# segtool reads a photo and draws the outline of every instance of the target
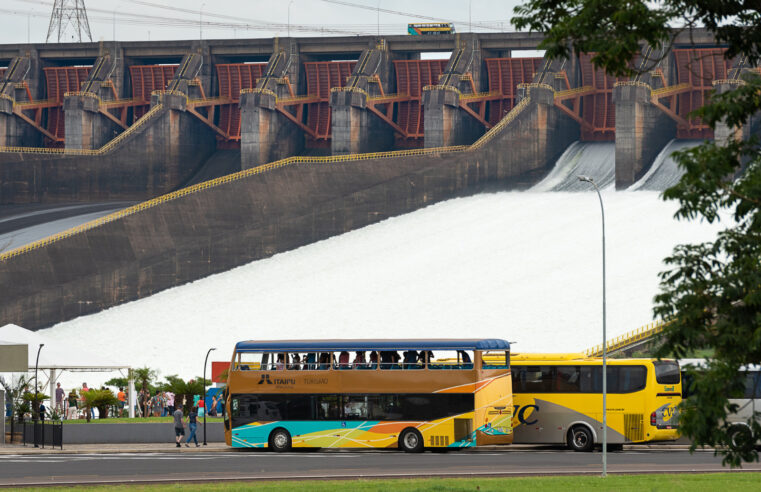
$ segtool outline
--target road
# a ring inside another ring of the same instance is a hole
[[[528,450],[470,451],[466,450],[443,453],[406,454],[395,451],[339,451],[297,452],[279,454],[263,451],[242,451],[175,453],[4,455],[0,461],[0,486],[60,484],[117,483],[234,479],[245,480],[313,478],[318,479],[367,477],[390,478],[435,476],[498,476],[576,474],[598,474],[601,467],[601,453],[577,453],[565,450],[532,449]],[[615,452],[608,455],[609,473],[638,473],[711,472],[727,471],[712,452],[702,451],[691,455],[686,450],[643,450]],[[745,470],[761,471],[761,463],[745,465]]]

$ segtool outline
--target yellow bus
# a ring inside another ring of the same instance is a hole
[[[509,363],[509,342],[497,339],[445,339],[441,340],[339,340],[247,341],[237,343],[232,358],[225,395],[225,442],[232,447],[267,448],[278,452],[301,447],[348,448],[398,448],[407,452],[419,452],[427,448],[459,448],[487,444],[509,444],[512,440],[512,396]]]
[[[511,360],[514,400],[514,443],[529,443],[564,444],[576,451],[588,451],[602,442],[602,358],[588,358],[583,354],[514,354]],[[677,408],[682,398],[681,378],[678,363],[672,360],[638,359],[607,359],[607,441],[616,448],[626,443],[640,443],[650,441],[676,440],[678,436],[678,419]]]
[[[454,25],[450,23],[418,23],[416,24],[408,24],[408,34],[413,35],[430,35],[451,34],[455,33]]]

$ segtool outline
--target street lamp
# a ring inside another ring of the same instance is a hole
[[[39,344],[36,360],[35,369],[34,397],[32,403],[34,406],[35,412],[34,410],[35,420],[39,419],[39,406],[37,403],[38,389],[37,391],[38,383],[38,369],[39,357],[41,350],[44,344]],[[34,447],[38,447],[36,435],[36,430],[37,426],[35,422],[34,426],[35,432],[35,442]]]
[[[210,348],[207,352],[204,364],[203,373],[203,388],[202,399],[204,403],[204,414],[203,419],[204,429],[203,445],[206,446],[207,444],[206,429],[206,417],[209,409],[206,405],[206,399],[205,401],[206,392],[205,387],[206,379],[205,374],[206,376],[206,367],[208,359],[210,352],[216,350],[216,348]]]
[[[200,8],[199,15],[199,40],[203,40],[202,33],[202,21],[203,9],[206,3],[202,3]]]
[[[603,416],[602,465],[602,477],[606,477],[607,473],[607,410],[606,406],[607,402],[607,353],[606,330],[606,261],[605,238],[605,220],[603,203],[599,188],[593,179],[587,176],[578,176],[579,181],[591,183],[597,193],[600,202],[602,217],[602,322],[603,330],[602,334],[603,360],[602,374]]]

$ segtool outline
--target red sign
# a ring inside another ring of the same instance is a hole
[[[226,372],[230,366],[230,361],[212,361],[211,366],[211,381],[218,383],[227,383],[227,376]],[[225,373],[223,380],[219,377],[224,374],[221,373]]]

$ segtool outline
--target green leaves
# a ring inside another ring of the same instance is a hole
[[[693,395],[683,403],[680,421],[681,432],[693,439],[693,448],[701,445],[718,446],[726,464],[737,467],[744,461],[759,460],[752,446],[738,446],[738,427],[727,422],[738,407],[729,400],[741,393],[744,375],[739,371],[744,365],[761,363],[761,156],[758,138],[750,136],[761,130],[757,120],[761,110],[761,79],[756,73],[743,73],[744,85],[730,85],[726,92],[712,95],[710,103],[693,114],[711,127],[730,129],[727,141],[710,142],[674,155],[685,174],[677,185],[664,192],[663,199],[679,201],[676,220],[724,221],[727,227],[710,243],[677,246],[664,261],[668,269],[660,274],[660,292],[655,298],[654,316],[672,321],[662,333],[659,355],[682,357],[700,350],[714,354],[703,370],[694,373]],[[613,75],[633,74],[632,62],[646,44],[667,52],[677,34],[689,42],[698,26],[711,32],[719,45],[727,45],[727,58],[742,57],[746,67],[756,65],[761,58],[761,3],[735,0],[667,0],[655,3],[635,0],[610,1],[600,0],[530,0],[516,8],[513,23],[517,28],[547,33],[541,46],[550,58],[567,57],[580,52],[594,53],[593,62]],[[751,417],[745,422],[757,440],[761,435],[759,422]]]

